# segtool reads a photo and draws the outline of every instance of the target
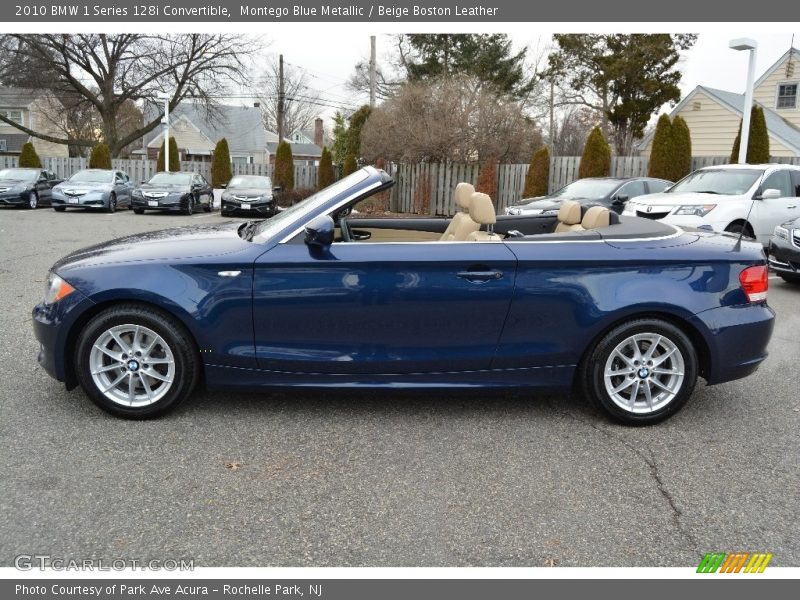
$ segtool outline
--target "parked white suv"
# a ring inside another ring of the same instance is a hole
[[[643,217],[662,220],[675,226],[734,232],[744,231],[745,235],[756,239],[766,247],[776,226],[800,215],[800,166],[773,164],[760,165],[723,165],[702,168],[692,173],[664,192],[640,197],[626,204],[623,215]]]

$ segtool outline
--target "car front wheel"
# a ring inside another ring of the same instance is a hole
[[[670,417],[685,404],[695,387],[698,371],[697,353],[689,337],[675,325],[659,319],[639,319],[618,326],[606,334],[597,344],[582,364],[581,379],[585,392],[592,401],[612,418],[627,425],[649,425]]]
[[[28,199],[27,208],[32,209],[36,209],[38,206],[38,197],[36,193],[34,192],[30,192],[29,195]]]
[[[121,305],[101,312],[85,326],[79,337],[75,363],[75,370],[80,384],[92,401],[102,409],[119,417],[131,419],[143,419],[157,417],[172,409],[189,395],[197,383],[200,367],[193,343],[187,332],[172,319],[151,308],[135,305]]]
[[[112,193],[109,198],[108,206],[106,208],[106,212],[110,213],[114,213],[116,211],[117,205],[117,200],[115,194]]]

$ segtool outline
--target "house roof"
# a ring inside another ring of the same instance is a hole
[[[318,146],[314,144],[300,143],[292,143],[287,139],[291,147],[293,156],[295,157],[299,156],[310,157],[321,157],[322,149]],[[275,141],[266,144],[270,154],[275,154],[279,143]]]
[[[30,105],[40,93],[40,92],[32,88],[2,87],[0,90],[0,106],[5,108],[26,107]]]
[[[787,58],[791,56],[792,59],[800,61],[800,50],[793,47],[788,50],[770,67],[765,71],[763,75],[757,79],[754,85],[754,89],[757,88],[780,67]],[[799,64],[797,68],[800,68]]]
[[[744,100],[745,95],[703,86],[698,86],[670,111],[671,116],[676,114],[691,101],[700,92],[704,93],[709,97],[741,118],[743,114]],[[763,110],[766,123],[769,134],[796,152],[800,154],[800,130],[795,127],[785,120],[777,113],[760,103],[756,102]],[[648,144],[654,135],[654,131],[650,131],[637,145],[641,148]]]
[[[170,137],[174,136],[179,147],[185,149],[189,154],[204,155],[202,154],[210,155],[216,144],[208,138],[186,115],[181,115],[175,119],[171,119],[171,124]],[[163,130],[146,145],[150,148],[159,148],[163,141]]]
[[[277,142],[277,135],[266,130],[263,124],[261,109],[256,107],[223,105],[215,107],[210,113],[201,105],[191,102],[185,102],[177,106],[170,114],[170,118],[184,116],[192,123],[209,139],[215,143],[222,138],[226,138],[231,152],[264,152],[268,142]],[[162,111],[161,105],[148,103],[145,108],[146,118],[151,119]],[[161,134],[161,130],[157,128],[146,136],[146,143],[150,143],[154,138]]]
[[[3,152],[10,153],[20,153],[24,144],[28,141],[30,137],[28,134],[20,133],[11,133],[7,134],[0,134],[0,140],[6,140],[6,148]]]

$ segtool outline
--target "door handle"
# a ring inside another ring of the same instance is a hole
[[[787,209],[788,208],[790,209],[794,209],[798,206],[794,205],[788,205]]]
[[[503,276],[503,272],[492,270],[487,271],[462,271],[457,273],[457,277],[474,282],[485,282],[493,280],[500,280]]]

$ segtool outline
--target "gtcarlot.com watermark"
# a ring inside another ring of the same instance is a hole
[[[14,564],[15,568],[22,571],[40,570],[69,571],[116,571],[137,570],[168,571],[194,571],[194,559],[156,559],[116,558],[111,559],[97,558],[84,558],[78,559],[61,557],[44,554],[20,554],[15,557]]]

